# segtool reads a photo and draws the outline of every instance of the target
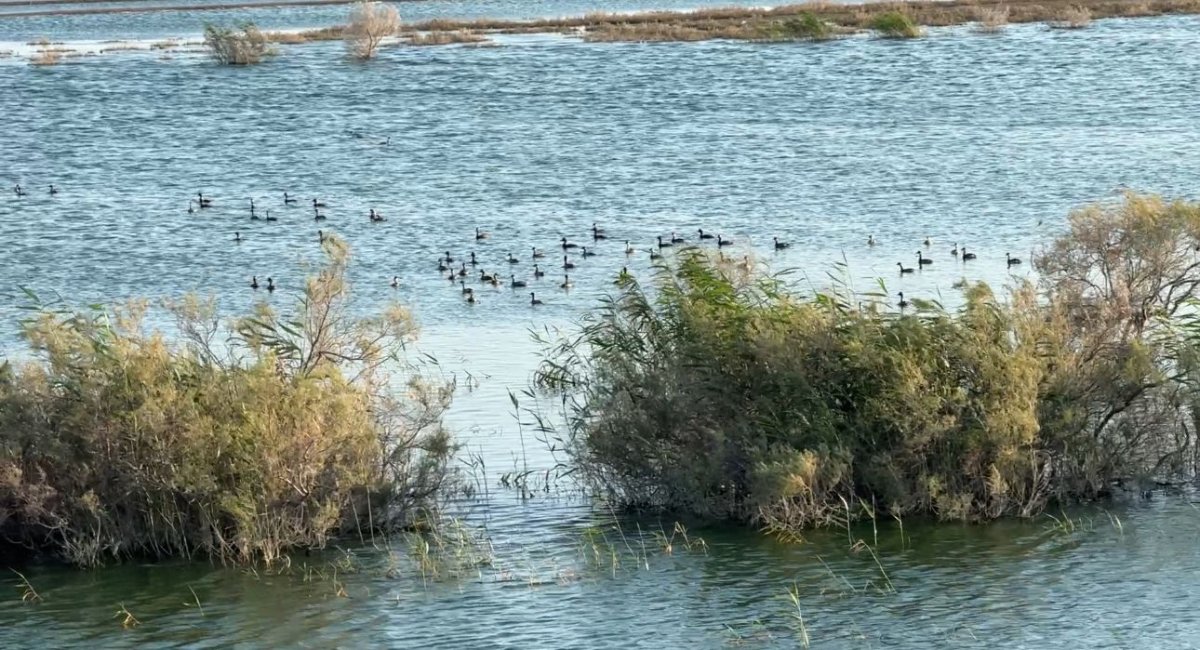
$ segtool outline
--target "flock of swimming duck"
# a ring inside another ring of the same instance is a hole
[[[529,288],[529,281],[517,278],[511,271],[506,282],[501,273],[487,273],[474,251],[458,258],[446,251],[437,261],[437,270],[458,286],[467,303],[474,304],[478,302],[474,288],[467,286],[467,281],[478,272],[477,280],[482,284],[500,287],[507,283],[512,289]],[[595,245],[610,238],[604,229],[593,223],[590,234],[593,248],[570,241],[564,235],[558,244],[562,251],[563,280],[557,287],[566,290],[574,286],[569,273],[585,260],[596,255]],[[651,261],[661,260],[663,249],[690,243],[688,239],[672,232],[669,237],[658,236],[655,245],[646,250]],[[542,267],[548,254],[535,246],[531,247],[532,275],[535,279],[545,278],[547,272]],[[732,239],[698,229],[697,243],[715,243],[718,250],[734,245]],[[907,267],[901,262],[896,262],[901,276],[911,274],[935,262],[917,249],[917,267]],[[189,200],[187,213],[214,207],[213,199],[198,192],[196,198]],[[248,201],[250,220],[278,221],[266,208],[261,215],[253,198]],[[955,259],[964,263],[976,260],[978,256],[955,243],[950,252]],[[311,198],[314,221],[320,222],[328,219],[321,209],[328,205],[319,199]],[[278,287],[271,276],[261,285],[254,275],[248,285],[255,290],[262,288],[272,293]],[[366,216],[371,223],[387,221],[384,215],[372,208]],[[283,201],[284,207],[298,207],[300,200],[284,191]],[[522,263],[520,258],[509,252],[503,262],[511,269]],[[490,239],[491,234],[477,227],[473,236],[476,243]],[[791,244],[774,236],[773,247],[776,251],[790,248]],[[1022,260],[1006,253],[1006,267],[1011,268],[1022,264]],[[624,252],[627,258],[637,253],[637,249],[626,239]],[[623,267],[615,283],[620,283],[630,277],[628,267]],[[28,196],[28,190],[17,184],[13,190],[18,197]],[[533,306],[545,304],[531,290],[529,303]],[[903,292],[898,292],[900,309],[910,306]],[[393,276],[390,283],[394,289],[400,286],[399,276]],[[59,191],[52,183],[47,190],[51,196],[58,195]],[[866,242],[873,248],[879,242],[871,234]],[[932,240],[927,236],[922,243],[926,249],[932,246]],[[245,241],[239,232],[235,232],[234,241],[238,243]],[[323,244],[326,236],[322,230],[318,230],[319,241]],[[741,264],[748,267],[750,262],[746,257]]]

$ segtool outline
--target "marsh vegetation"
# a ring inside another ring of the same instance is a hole
[[[145,303],[75,311],[35,303],[22,331],[33,353],[27,362],[0,365],[0,527],[5,553],[40,552],[84,567],[127,557],[197,557],[232,563],[273,562],[295,548],[322,548],[331,537],[351,531],[386,531],[409,527],[433,511],[453,478],[448,464],[455,448],[440,419],[451,395],[448,386],[424,381],[403,353],[416,331],[408,312],[396,305],[373,317],[354,316],[345,271],[349,253],[342,241],[330,236],[324,243],[325,263],[308,281],[294,309],[284,315],[264,305],[245,317],[223,323],[212,301],[191,297],[167,305],[177,326],[171,337],[144,326]]]
[[[796,535],[809,526],[838,524],[877,512],[888,516],[931,515],[944,520],[976,521],[1041,513],[1048,503],[1102,498],[1118,486],[1194,476],[1200,384],[1200,322],[1195,307],[1200,278],[1200,205],[1129,194],[1121,203],[1088,206],[1071,214],[1069,230],[1035,259],[1040,279],[999,292],[979,282],[963,285],[962,307],[952,312],[935,302],[914,300],[908,309],[893,310],[886,289],[861,295],[841,285],[809,297],[793,294],[780,279],[693,249],[661,269],[649,287],[627,279],[617,295],[585,320],[581,333],[560,341],[548,351],[537,381],[567,399],[567,426],[562,441],[574,473],[598,495],[620,507],[671,511],[762,526],[783,535]]]

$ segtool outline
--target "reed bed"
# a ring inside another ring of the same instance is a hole
[[[483,43],[489,40],[486,36],[469,30],[457,30],[453,31],[436,31],[415,33],[407,37],[405,41],[409,46],[431,46],[455,44],[468,44]]]
[[[1008,24],[1009,10],[1008,6],[996,6],[992,7],[979,8],[977,15],[977,22],[975,30],[981,33],[995,34],[1004,31]]]
[[[964,285],[964,306],[955,313],[921,300],[896,311],[885,287],[865,295],[841,282],[809,299],[791,293],[780,280],[696,249],[680,251],[677,262],[661,267],[650,288],[626,280],[617,295],[585,319],[580,333],[548,343],[537,384],[564,400],[568,417],[554,444],[568,452],[570,472],[609,504],[748,523],[788,537],[810,526],[837,525],[866,516],[930,515],[944,520],[977,521],[1007,516],[1033,517],[1050,503],[1105,496],[1117,481],[1135,477],[1159,480],[1196,476],[1197,445],[1191,433],[1200,396],[1200,205],[1131,194],[1119,203],[1088,206],[1070,214],[1070,230],[1032,260],[1041,279],[998,294],[984,284]]]
[[[728,7],[706,8],[693,11],[655,11],[625,14],[593,13],[578,17],[524,21],[493,19],[450,20],[438,19],[402,26],[401,31],[529,33],[554,32],[579,35],[585,40],[595,42],[630,41],[691,41],[715,39],[748,40],[818,40],[839,34],[875,30],[890,36],[910,37],[917,33],[914,28],[981,23],[987,31],[998,31],[1004,24],[1040,22],[1056,25],[1081,23],[1079,9],[1086,10],[1090,19],[1200,13],[1200,0],[1150,0],[1134,3],[1117,0],[949,0],[951,1],[885,2],[851,5],[815,2],[770,8]],[[914,27],[889,17],[881,24],[880,17],[898,13],[907,17]],[[817,28],[815,35],[813,29],[818,23],[829,28]]]
[[[1082,29],[1090,26],[1092,19],[1092,13],[1087,7],[1076,5],[1067,7],[1061,9],[1053,20],[1049,21],[1049,25],[1053,28],[1058,29]]]

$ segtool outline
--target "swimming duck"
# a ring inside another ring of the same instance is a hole
[[[964,245],[961,252],[961,257],[962,261],[975,260],[977,256],[973,253],[968,252]]]
[[[480,281],[485,283],[489,283],[494,281],[494,276],[487,274],[484,270],[480,270]]]
[[[283,194],[283,198],[285,205],[293,205],[298,203],[298,200],[294,198],[289,196],[288,192],[285,191]]]
[[[522,280],[517,280],[514,275],[510,275],[510,286],[514,288],[523,288],[527,286],[527,282]]]
[[[479,227],[475,227],[475,238],[477,241],[486,239],[490,237],[490,233],[482,231]]]
[[[592,228],[592,233],[593,239],[597,241],[602,240],[606,240],[607,236],[602,229],[598,228],[594,222]]]
[[[479,302],[476,298],[474,292],[467,294],[466,301],[469,304],[475,304]]]
[[[664,248],[673,246],[673,244],[669,242],[664,242],[662,236],[657,236],[657,244],[659,248]]]
[[[322,230],[318,230],[319,241],[322,245],[325,241],[326,237],[323,232]]]
[[[581,247],[581,253],[582,257],[593,257],[597,254],[593,251],[589,251],[587,247]]]
[[[314,207],[314,220],[318,221],[325,220],[326,216],[320,212],[319,208]]]
[[[445,272],[449,270],[449,267],[445,264],[443,260],[439,259],[437,268],[439,272]]]
[[[469,262],[472,267],[477,266],[476,254],[472,251],[470,254],[470,258]]]
[[[686,239],[682,237],[676,235],[675,231],[672,231],[670,240],[673,244],[684,243],[686,242]]]
[[[545,276],[545,272],[539,269],[539,265],[535,264],[534,267],[534,272],[533,274],[535,278],[540,278]]]
[[[916,253],[918,257],[918,263],[919,267],[926,265],[929,265],[933,263],[933,259],[923,257],[921,251],[917,251]]]
[[[898,305],[900,308],[902,310],[908,307],[911,304],[905,300],[903,292],[898,292],[898,296],[900,299]]]
[[[461,267],[457,273],[459,277],[464,277],[468,275],[468,271],[467,271],[465,262],[461,263]]]
[[[14,186],[14,191],[17,197],[22,197],[26,195],[25,190],[21,187],[20,183]]]
[[[625,253],[627,256],[631,255],[635,253],[635,250],[627,239],[625,242]]]
[[[576,267],[574,263],[570,262],[568,256],[564,255],[563,260],[562,268],[567,269],[573,269]]]
[[[513,256],[511,252],[508,252],[507,262],[511,264],[517,264],[519,263],[519,259]]]
[[[236,243],[240,243],[245,240],[240,236],[240,232],[235,232],[235,236],[233,240]]]
[[[781,242],[778,237],[774,237],[774,246],[775,250],[780,250],[790,248],[791,244],[787,242]]]
[[[652,261],[656,260],[660,260],[664,257],[662,254],[650,248],[649,253],[649,257]]]
[[[914,272],[914,269],[910,267],[904,267],[902,263],[898,262],[897,264],[900,269],[900,274],[909,274]]]
[[[252,280],[249,286],[254,290],[257,290],[259,287],[256,276],[252,276]]]
[[[569,275],[564,274],[564,283],[560,284],[560,288],[564,289],[568,289],[573,287],[573,283],[569,280]]]
[[[1022,264],[1021,259],[1014,257],[1010,256],[1009,253],[1006,253],[1006,258],[1007,266],[1010,267]]]
[[[187,211],[190,214],[194,213],[194,209],[193,208],[194,204],[194,200],[189,200],[189,205]]]
[[[393,276],[390,285],[393,288],[397,288],[401,285],[399,281],[398,276]],[[454,280],[453,276],[451,276],[451,280]]]
[[[320,208],[327,207],[326,203],[318,200],[317,198],[312,198],[312,204],[314,208]]]
[[[211,207],[212,203],[212,199],[207,199],[203,197],[202,193],[198,192],[198,199],[197,203],[198,207],[203,208],[207,208]]]
[[[956,241],[954,244],[954,248],[952,249],[951,253],[953,257],[958,258],[959,256],[959,249]]]
[[[931,240],[928,236],[923,240],[923,244],[926,248],[931,246]]]
[[[733,240],[727,239],[723,239],[719,233],[717,236],[717,243],[718,247],[730,246],[734,244]]]
[[[270,292],[275,291],[276,287],[271,277],[268,277],[267,281],[267,285],[266,289]]]
[[[574,243],[568,241],[565,236],[561,238],[561,246],[563,250],[573,249],[578,248],[578,245]]]
[[[698,229],[699,238],[702,240],[711,240],[715,238],[712,234],[703,232],[703,229]]]
[[[49,186],[49,193],[52,197],[58,194],[58,190],[56,189],[55,185],[51,184]]]
[[[473,294],[473,288],[465,286],[465,281],[460,280],[460,284],[462,288],[462,294]]]
[[[278,220],[278,218],[276,217],[271,216],[269,209],[265,211],[265,220],[268,222],[274,222]]]
[[[535,293],[531,292],[530,294],[531,298],[530,302],[531,306],[535,306],[542,305],[544,301],[537,299]]]
[[[867,242],[868,246],[872,246],[872,247],[876,245],[876,241],[873,235],[869,235]]]
[[[532,252],[531,257],[534,259],[540,259],[545,257],[545,252],[541,251],[535,247],[532,247]]]

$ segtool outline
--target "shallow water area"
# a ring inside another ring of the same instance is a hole
[[[385,578],[385,554],[358,545],[342,598],[329,580],[182,565],[134,565],[84,573],[35,566],[25,572],[44,602],[22,604],[18,584],[0,602],[0,646],[23,644],[35,634],[49,646],[196,645],[329,646],[796,647],[804,634],[823,647],[1188,647],[1200,634],[1194,614],[1199,518],[1189,495],[1163,495],[1116,510],[1071,513],[1072,527],[1049,520],[968,527],[881,522],[878,545],[870,528],[815,533],[808,545],[784,545],[749,532],[695,530],[709,550],[660,549],[652,532],[674,523],[621,521],[624,538],[611,528],[612,515],[568,495],[521,497],[497,483],[514,469],[549,470],[556,460],[514,416],[508,392],[525,388],[538,355],[528,331],[568,325],[606,293],[622,266],[645,278],[657,236],[696,238],[698,228],[736,240],[725,254],[793,272],[797,291],[827,287],[830,271],[865,292],[883,279],[889,293],[956,303],[954,283],[965,277],[1001,286],[1027,278],[1029,254],[1062,229],[1068,209],[1130,188],[1196,198],[1200,19],[1106,20],[1072,33],[1021,24],[996,37],[973,34],[968,27],[935,30],[915,43],[856,38],[827,43],[589,44],[561,36],[500,37],[498,47],[389,47],[369,66],[346,62],[340,42],[281,47],[279,58],[247,68],[220,68],[194,52],[121,51],[40,68],[16,56],[2,58],[0,208],[6,241],[0,262],[0,341],[14,351],[23,287],[78,304],[213,293],[227,313],[244,313],[258,299],[286,307],[319,254],[317,229],[345,237],[355,257],[351,275],[362,310],[396,299],[412,306],[425,331],[415,350],[431,354],[459,391],[448,422],[483,465],[489,499],[468,505],[467,521],[488,527],[497,561],[471,577],[427,582],[411,571]],[[345,7],[0,19],[0,40],[21,46],[40,37],[90,45],[198,35],[204,21],[252,17],[265,26],[300,28],[338,22]],[[640,7],[632,2],[603,5],[445,2],[402,5],[407,21],[436,15],[517,17]],[[474,250],[480,263],[468,278],[481,300],[472,306],[435,265],[447,249],[459,264]],[[607,531],[621,562],[595,562],[582,541],[595,526]],[[587,259],[571,251],[573,289],[562,291],[561,236],[596,251]],[[529,289],[484,287],[475,280],[480,269],[529,280]],[[270,295],[247,287],[251,276],[273,277],[282,289]],[[901,278],[895,265],[916,266],[916,251],[936,260],[931,267]],[[112,614],[123,603],[143,624],[127,630]],[[530,252],[544,249],[547,278],[533,279]],[[980,256],[965,265],[949,255],[956,243]],[[279,221],[250,220],[251,198]],[[848,550],[859,537],[878,547],[879,556]],[[198,191],[214,200],[214,208],[187,210]],[[324,222],[313,221],[312,198],[328,203]],[[605,227],[609,240],[593,241],[592,223]],[[1027,261],[1009,272],[1006,251]],[[386,215],[383,224],[366,219],[372,207]],[[793,245],[775,252],[773,236]]]

